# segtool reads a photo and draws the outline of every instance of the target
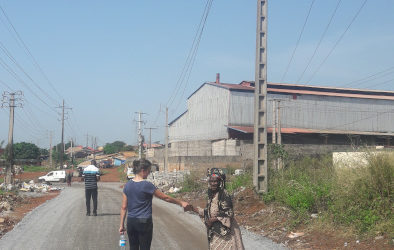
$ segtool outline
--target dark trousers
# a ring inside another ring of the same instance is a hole
[[[151,243],[152,241],[153,227],[152,218],[145,219],[135,218],[127,218],[127,232],[129,240],[130,250],[150,250]]]
[[[97,213],[97,188],[93,189],[85,189],[86,205],[87,213],[90,213],[90,200],[92,197],[93,203],[93,213]]]

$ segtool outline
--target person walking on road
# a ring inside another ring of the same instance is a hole
[[[135,175],[134,179],[127,182],[123,190],[123,199],[120,214],[120,224],[119,233],[123,234],[125,230],[124,223],[127,211],[127,232],[129,240],[130,250],[149,250],[151,245],[153,233],[152,210],[152,202],[153,196],[168,202],[176,204],[184,208],[184,211],[190,211],[191,207],[188,203],[171,197],[163,193],[159,190],[150,182],[146,181],[147,178],[151,170],[151,163],[147,160],[142,159],[133,161],[133,171]]]
[[[99,170],[96,166],[96,161],[92,160],[90,165],[83,170],[82,179],[84,180],[85,184],[86,209],[86,216],[90,216],[90,201],[92,198],[93,202],[93,215],[97,217],[97,200],[98,192],[97,181],[99,181],[100,177]]]
[[[67,183],[67,186],[71,187],[69,186],[71,186],[72,178],[72,173],[73,172],[69,171],[66,176]]]
[[[208,201],[205,209],[197,207],[191,209],[200,215],[200,217],[204,219],[204,222],[207,228],[207,233],[209,245],[209,249],[234,250],[244,250],[240,228],[234,217],[232,199],[225,189],[225,175],[220,169],[214,168],[209,171],[208,178]]]

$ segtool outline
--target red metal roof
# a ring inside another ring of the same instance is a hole
[[[269,92],[281,93],[288,94],[309,95],[328,96],[343,97],[354,98],[373,99],[390,100],[394,100],[394,91],[367,90],[357,89],[338,88],[332,87],[315,86],[307,85],[288,84],[276,83],[268,83],[267,90]],[[250,92],[254,91],[253,82],[244,81],[239,84],[219,83],[214,82],[210,82],[207,84],[220,87],[231,90],[250,91]],[[309,90],[297,89],[298,88],[309,88]],[[355,92],[357,93],[350,93]]]
[[[373,99],[390,100],[394,100],[394,96],[390,96],[372,95],[359,94],[343,93],[327,92],[317,91],[299,90],[283,89],[271,88],[267,88],[268,93],[269,92],[297,94],[315,95],[324,96],[346,97],[354,98]]]
[[[225,88],[231,90],[245,90],[254,91],[254,87],[251,87],[243,85],[237,84],[221,83],[210,82],[208,84],[216,86]]]
[[[295,128],[281,128],[281,133],[284,134],[297,134],[295,133],[304,134],[348,134],[369,135],[378,135],[393,136],[394,134],[394,133],[372,132],[365,131],[365,132],[359,131],[355,131],[333,130],[323,130],[315,129]],[[254,127],[252,126],[237,126],[227,125],[228,128],[244,133],[254,133]],[[273,129],[272,127],[268,127],[267,130],[268,133],[272,133]]]

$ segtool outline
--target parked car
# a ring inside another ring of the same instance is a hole
[[[65,182],[66,178],[66,171],[62,170],[58,170],[60,171],[52,171],[43,176],[39,177],[38,179],[39,181],[50,182]]]

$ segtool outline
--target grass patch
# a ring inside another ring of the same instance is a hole
[[[366,235],[387,234],[390,238],[394,238],[394,208],[392,204],[394,204],[394,156],[384,153],[379,154],[370,154],[367,158],[367,164],[351,168],[334,168],[330,156],[315,158],[306,157],[302,159],[290,162],[281,170],[270,170],[269,191],[262,198],[267,202],[277,202],[290,208],[292,212],[292,219],[289,226],[294,227],[300,224],[309,224],[311,213],[320,213],[319,223],[328,226],[347,229],[360,235]]]
[[[290,162],[283,170],[270,170],[271,175],[269,181],[269,192],[265,195],[263,197],[266,202],[276,201],[292,209],[293,215],[293,219],[290,225],[295,226],[300,223],[307,222],[310,213],[315,213],[326,210],[331,203],[332,199],[331,195],[331,191],[333,183],[332,178],[333,167],[329,155],[321,158],[314,158],[306,157],[301,160]]]
[[[124,166],[119,166],[118,168],[117,166],[117,171],[119,175],[120,180],[121,182],[125,182],[129,181],[127,179],[127,173],[124,172],[125,168]]]
[[[23,171],[26,172],[46,172],[50,171],[49,169],[43,166],[23,166]]]
[[[393,182],[394,176],[394,156],[384,153],[371,155],[367,157],[367,165],[354,168],[341,168],[336,170],[335,175],[335,185],[333,189],[333,195],[335,198],[332,205],[329,209],[329,216],[335,222],[342,225],[353,226],[360,233],[388,233],[390,238],[394,238],[394,218],[393,214],[394,210],[393,206],[394,202],[394,186]]]
[[[252,174],[250,173],[245,173],[240,175],[234,176],[229,176],[228,180],[226,184],[226,190],[230,193],[234,193],[234,191],[241,187],[252,187],[253,185],[252,178]]]
[[[196,172],[192,172],[188,175],[185,175],[183,182],[181,184],[182,188],[180,192],[184,193],[187,192],[201,191],[202,190],[206,187],[206,184],[200,181],[200,177]]]

